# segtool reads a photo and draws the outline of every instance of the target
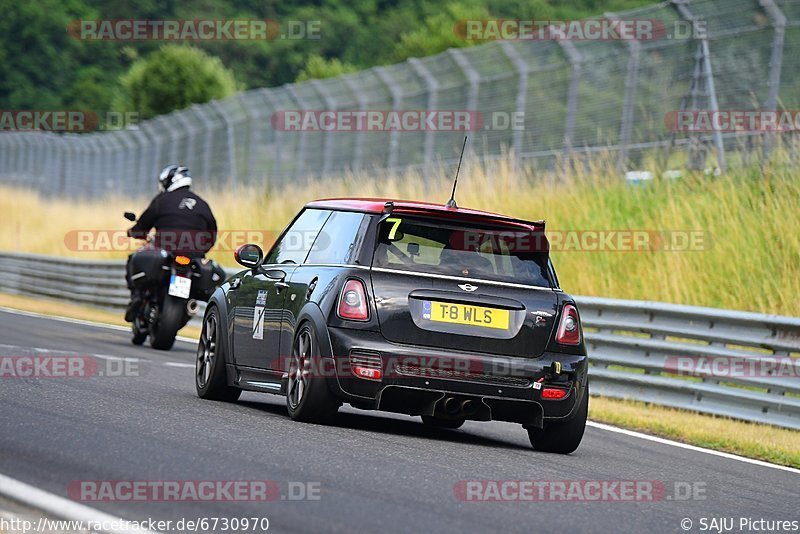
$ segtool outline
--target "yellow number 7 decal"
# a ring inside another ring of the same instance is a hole
[[[395,236],[398,228],[402,221],[402,219],[398,218],[387,218],[385,222],[392,223],[392,226],[388,235],[388,239],[391,241],[395,239]]]

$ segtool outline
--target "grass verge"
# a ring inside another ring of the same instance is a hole
[[[646,433],[689,444],[800,469],[800,432],[768,425],[744,422],[731,419],[647,404],[636,401],[614,399],[603,397],[591,397],[588,414],[592,420]]]
[[[792,216],[800,202],[796,170],[778,151],[766,167],[737,168],[720,177],[686,174],[680,179],[656,179],[644,186],[628,186],[613,163],[600,158],[589,166],[563,170],[555,175],[527,167],[516,173],[508,160],[482,166],[466,162],[459,181],[458,204],[528,219],[546,219],[553,247],[551,254],[564,290],[572,294],[659,301],[800,316],[800,278],[797,267],[800,256],[800,217]],[[293,183],[280,189],[255,186],[217,190],[203,189],[203,179],[196,179],[200,191],[213,208],[223,233],[266,235],[260,243],[265,249],[305,202],[319,197],[354,196],[446,201],[453,183],[448,171],[419,174],[410,171],[402,175],[374,175],[368,179],[352,177]],[[0,194],[1,230],[0,249],[92,259],[114,257],[123,259],[135,243],[116,246],[110,251],[101,243],[88,242],[89,251],[79,251],[68,235],[84,230],[124,231],[130,224],[121,217],[124,210],[142,211],[149,199],[111,198],[88,200],[38,196],[34,192],[2,188]],[[231,267],[233,242],[217,245],[210,256]]]

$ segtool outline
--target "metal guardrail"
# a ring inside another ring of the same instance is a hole
[[[796,429],[800,429],[800,318],[651,302],[577,296],[591,363],[590,373],[593,394],[630,399]],[[0,253],[0,291],[61,299],[119,310],[127,303],[128,294],[124,283],[124,263],[119,261],[88,261],[13,253]],[[724,370],[740,369],[730,376],[720,376],[713,368],[715,362],[724,362]],[[689,362],[693,373],[688,377],[679,372],[682,362]],[[773,366],[778,361],[785,366],[772,373],[760,372]]]

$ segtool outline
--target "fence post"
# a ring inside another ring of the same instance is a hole
[[[625,85],[625,91],[623,107],[620,126],[620,149],[618,163],[619,170],[625,170],[627,166],[628,152],[631,141],[631,136],[633,123],[635,116],[635,107],[640,59],[641,45],[637,38],[626,40],[626,45],[630,53],[627,66]],[[603,15],[610,20],[619,21],[619,16],[615,13],[608,12]]]
[[[174,163],[188,166],[191,170],[194,165],[195,156],[194,145],[195,130],[188,118],[189,111],[185,110],[181,110],[173,114],[174,118],[180,123],[183,130],[186,134],[184,138],[185,139],[184,150],[185,158],[180,158],[177,154]]]
[[[119,130],[119,141],[123,155],[121,166],[124,166],[126,177],[125,183],[119,185],[124,189],[120,192],[131,195],[134,194],[135,175],[136,171],[134,162],[135,158],[135,150],[136,146],[131,144],[134,138],[131,131],[127,130]]]
[[[135,179],[136,185],[135,189],[136,194],[143,194],[147,192],[145,185],[148,176],[147,159],[146,160],[148,138],[143,130],[142,126],[137,126],[133,132],[132,139],[135,140],[137,146],[135,155],[136,163]]]
[[[389,75],[385,67],[375,67],[374,71],[389,91],[392,99],[392,111],[399,112],[402,105],[403,93],[397,84]],[[387,162],[387,168],[392,171],[397,167],[398,137],[399,133],[396,129],[389,132],[389,152]]]
[[[511,43],[503,40],[500,44],[501,48],[516,69],[518,76],[518,82],[515,106],[516,112],[524,118],[526,109],[528,82],[530,69],[521,55]],[[524,129],[518,129],[514,128],[512,135],[512,149],[514,153],[514,163],[515,171],[519,169],[521,158]]]
[[[120,176],[114,173],[115,161],[115,156],[118,151],[118,144],[112,132],[102,134],[98,134],[97,140],[103,155],[102,176],[103,182],[100,187],[103,191],[107,191],[113,189],[115,185],[121,185],[110,181],[110,176]]]
[[[8,169],[10,154],[8,138],[9,134],[4,132],[0,132],[0,182],[5,183],[9,169]]]
[[[63,156],[62,165],[64,169],[62,184],[59,193],[66,195],[70,193],[77,178],[75,170],[77,161],[75,156],[76,140],[74,137],[77,134],[68,133],[62,134],[62,152]]]
[[[768,86],[768,93],[766,105],[768,111],[777,111],[782,69],[782,60],[784,44],[785,30],[787,19],[783,13],[773,0],[758,0],[767,13],[772,21],[774,32],[770,62],[770,66]],[[765,133],[764,146],[764,158],[767,159],[774,145],[774,138],[775,134],[772,130]]]
[[[296,147],[295,158],[295,170],[294,174],[295,178],[301,178],[304,171],[305,160],[306,156],[305,152],[306,142],[306,133],[305,129],[301,129]],[[295,88],[295,84],[289,84],[285,86],[288,93],[298,106],[298,110],[302,112],[306,112],[310,111],[306,103],[299,95]]]
[[[284,132],[274,129],[274,142],[275,152],[272,171],[273,177],[280,176],[283,182],[282,155],[282,146]],[[263,99],[267,105],[272,110],[269,122],[271,126],[273,125],[272,118],[277,111],[278,113],[278,107],[276,99],[271,89],[267,88],[259,89],[258,93]]]
[[[480,78],[479,74],[470,63],[466,56],[461,49],[452,48],[447,51],[461,70],[469,84],[467,99],[467,110],[471,113],[477,112],[477,101]],[[475,135],[469,135],[466,143],[465,152],[469,152],[472,148]]]
[[[322,100],[327,111],[335,111],[337,108],[337,103],[328,93],[323,83],[316,79],[310,81],[310,82]],[[332,155],[332,141],[334,136],[329,133],[327,135],[323,135],[323,155],[322,176],[326,175],[330,170]]]
[[[210,183],[212,179],[211,172],[212,140],[212,132],[213,122],[209,119],[205,113],[205,107],[194,104],[189,109],[197,118],[202,123],[205,135],[204,141],[205,146],[203,152],[202,176]]]
[[[210,101],[211,106],[218,114],[225,125],[226,133],[226,142],[228,165],[228,179],[234,186],[238,184],[238,175],[236,166],[235,147],[235,142],[233,122],[221,105],[219,99]]]
[[[31,154],[32,146],[29,139],[30,132],[20,132],[18,133],[22,148],[21,149],[21,164],[22,178],[24,181],[28,181],[27,175],[33,175],[31,163],[33,159]]]
[[[704,33],[699,39],[703,75],[705,79],[709,102],[709,108],[715,115],[719,110],[711,60],[710,50],[708,42],[708,36]],[[696,23],[696,19],[684,0],[671,0],[673,5],[676,9],[682,18],[691,23],[694,35],[699,34]],[[714,142],[716,147],[718,164],[720,171],[725,171],[726,167],[724,144],[722,133],[719,129],[715,129],[713,133]]]
[[[361,168],[363,157],[364,131],[357,131],[355,135],[353,156],[351,162],[351,169],[356,174]],[[354,80],[354,76],[346,75],[342,78],[345,84],[354,95],[359,107],[359,111],[366,111],[367,107],[367,100],[358,84]]]
[[[569,157],[573,147],[578,91],[583,58],[575,46],[571,41],[563,39],[557,39],[558,43],[564,52],[570,64],[571,71],[567,97],[567,110],[564,129],[564,133],[563,150],[565,159]]]
[[[247,164],[247,171],[246,175],[248,183],[253,183],[255,176],[256,158],[258,143],[258,139],[260,135],[258,128],[262,116],[260,107],[252,108],[245,95],[252,95],[252,92],[237,92],[236,97],[245,113],[248,124],[248,141],[246,158]]]
[[[437,106],[439,85],[438,81],[425,66],[422,61],[416,58],[410,58],[409,64],[418,76],[424,81],[427,94],[427,112],[434,112]],[[424,162],[426,167],[432,163],[434,152],[434,131],[430,129],[426,128],[424,134],[423,144],[424,156]]]

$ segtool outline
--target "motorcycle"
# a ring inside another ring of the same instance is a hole
[[[206,302],[218,286],[224,281],[225,272],[215,261],[204,258],[197,258],[171,252],[149,245],[140,249],[131,256],[127,268],[128,284],[141,295],[141,303],[132,322],[132,344],[142,345],[149,336],[151,348],[168,351],[173,345],[178,332],[198,311],[200,301]],[[130,221],[136,221],[135,213],[125,212],[124,217]]]

